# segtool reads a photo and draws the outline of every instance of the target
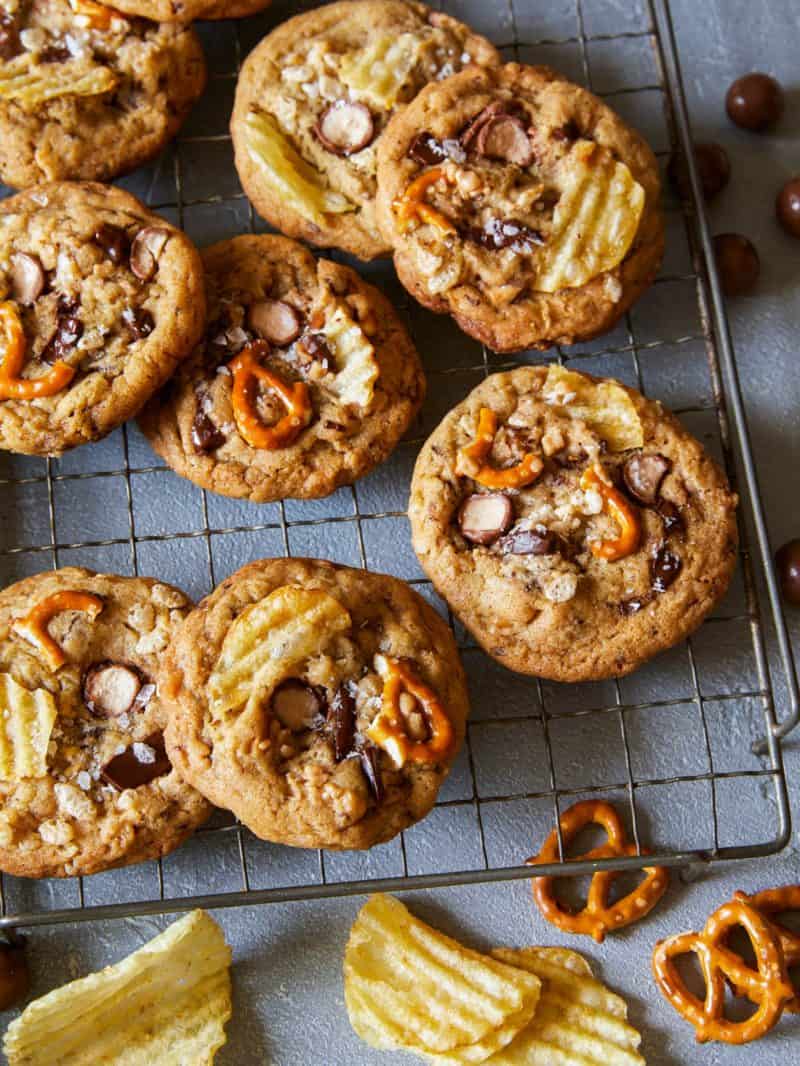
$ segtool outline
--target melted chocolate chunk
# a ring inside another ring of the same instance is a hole
[[[653,600],[652,594],[640,596],[635,596],[625,600],[621,601],[618,605],[619,612],[624,616],[629,616],[637,613]]]
[[[662,520],[664,528],[664,532],[667,537],[674,533],[682,533],[686,530],[684,520],[679,510],[675,504],[668,500],[661,498],[656,501],[655,508]]]
[[[407,151],[408,157],[424,166],[436,165],[446,158],[446,153],[441,143],[429,131],[424,131],[417,134],[412,141]]]
[[[130,249],[130,240],[127,233],[123,228],[104,222],[98,227],[93,236],[94,241],[106,254],[109,259],[115,264],[123,263],[127,259]]]
[[[512,219],[492,219],[482,227],[468,227],[463,236],[468,240],[490,250],[500,250],[506,248],[512,248],[515,252],[522,253],[531,251],[532,246],[546,244],[545,239],[539,231],[533,230],[522,223]]]
[[[374,798],[377,806],[383,801],[384,791],[379,762],[379,752],[375,746],[367,742],[359,750],[359,755],[362,771]]]
[[[199,406],[192,424],[191,439],[195,450],[201,453],[209,453],[221,447],[226,441],[225,434]]]
[[[63,298],[59,302],[57,312],[57,322],[55,330],[49,341],[43,350],[40,357],[44,362],[51,363],[61,360],[73,349],[83,334],[83,323],[77,315],[79,305],[77,301],[69,301]]]
[[[301,365],[308,365],[312,362],[319,362],[326,371],[333,371],[335,367],[335,359],[323,335],[316,333],[309,333],[304,336],[299,343],[299,348]],[[304,363],[302,358],[304,354],[307,358]]]
[[[144,339],[152,333],[155,327],[155,323],[152,313],[148,310],[144,308],[129,308],[122,312],[122,319],[135,340]]]
[[[16,18],[6,11],[0,10],[0,60],[7,61],[12,59],[21,53],[22,48],[19,36],[19,29]]]
[[[56,64],[63,63],[72,58],[71,53],[66,46],[50,46],[41,52],[39,56],[40,62],[47,64]]]
[[[539,525],[531,529],[513,529],[498,541],[496,546],[502,554],[527,555],[546,555],[559,553],[561,546],[561,538],[543,526]]]
[[[354,686],[349,683],[344,685],[340,685],[335,694],[330,706],[327,717],[327,722],[332,734],[336,761],[340,762],[352,752],[355,736],[355,717],[356,705],[354,695]]]
[[[654,592],[663,594],[675,581],[682,569],[682,560],[665,545],[662,545],[651,559],[650,567],[651,583]]]
[[[123,752],[113,757],[101,770],[101,777],[108,784],[119,791],[140,787],[170,772],[172,767],[165,750],[163,736],[159,731],[148,736],[142,744],[134,743]]]

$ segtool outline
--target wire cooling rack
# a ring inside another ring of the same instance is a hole
[[[411,582],[446,615],[412,555],[405,509],[410,472],[419,446],[438,420],[488,373],[524,361],[558,361],[624,380],[669,406],[726,466],[742,497],[741,562],[734,585],[721,607],[691,639],[621,681],[560,686],[513,675],[487,658],[456,625],[474,703],[465,748],[428,819],[391,842],[363,854],[293,850],[261,842],[222,811],[184,847],[159,862],[66,881],[0,878],[0,927],[236,905],[530,877],[523,859],[536,850],[565,808],[581,797],[602,795],[623,805],[632,839],[651,863],[681,866],[772,854],[787,844],[791,824],[779,740],[797,721],[797,684],[775,584],[724,309],[711,263],[709,235],[692,163],[692,203],[667,200],[668,254],[662,276],[616,330],[599,341],[509,361],[486,350],[409,300],[386,262],[359,268],[388,293],[407,318],[429,374],[429,397],[420,421],[386,464],[359,483],[320,501],[254,505],[206,494],[159,464],[134,425],[55,461],[0,455],[0,578],[5,583],[49,567],[79,564],[102,570],[159,576],[200,597],[245,561],[271,555],[311,555],[394,574]],[[501,46],[507,58],[550,64],[600,94],[647,136],[662,162],[690,140],[668,0],[584,0],[545,5],[526,0],[456,0],[435,5],[467,20]],[[264,33],[290,14],[315,5],[277,2],[262,17],[201,27],[211,72],[210,87],[177,142],[154,164],[121,183],[205,244],[245,231],[266,229],[254,215],[236,179],[227,127],[239,63]],[[599,868],[636,869],[644,860],[635,857],[592,863],[563,861],[539,872],[583,874]],[[756,578],[765,586],[780,662],[771,676]],[[754,567],[745,524],[753,527],[758,551]],[[781,691],[782,716],[777,718],[775,691]]]

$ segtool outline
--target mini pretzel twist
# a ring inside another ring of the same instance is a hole
[[[695,1026],[697,1042],[714,1040],[739,1045],[758,1039],[775,1025],[793,992],[777,931],[766,918],[740,895],[718,909],[707,921],[701,933],[691,932],[679,934],[658,942],[654,950],[652,962],[654,976],[659,989],[675,1010]],[[756,1012],[743,1022],[729,1021],[724,1015],[726,977],[735,987],[744,970],[749,970],[745,995],[758,1005]],[[673,961],[677,956],[696,953],[706,985],[705,999],[701,1000],[688,991]],[[740,956],[725,944],[730,931],[740,925],[749,937],[757,963],[757,971],[745,966]]]
[[[459,463],[459,473],[467,473],[474,463],[479,463],[477,471],[468,475],[474,480],[486,487],[494,489],[522,488],[534,482],[542,472],[543,460],[533,453],[526,453],[517,464],[503,469],[497,468],[487,461],[492,449],[497,431],[498,421],[496,413],[491,408],[481,407],[475,439],[461,450],[461,458],[468,461]]]
[[[58,670],[66,660],[64,652],[46,629],[55,615],[68,610],[86,612],[92,621],[102,611],[104,604],[100,597],[91,593],[68,590],[55,593],[36,604],[25,617],[14,622],[11,631],[27,640],[37,648],[52,671]]]
[[[646,876],[638,887],[612,905],[608,903],[612,886],[619,873],[612,871],[599,871],[593,875],[585,907],[577,912],[566,910],[553,895],[554,878],[550,876],[537,877],[533,882],[533,894],[536,903],[546,920],[567,932],[592,936],[598,943],[602,942],[607,932],[625,927],[648,914],[664,894],[670,880],[665,867],[645,867]],[[590,824],[596,824],[605,829],[608,838],[607,843],[574,858],[588,860],[637,855],[636,845],[629,843],[622,822],[613,805],[603,801],[587,800],[575,804],[559,817],[561,836],[565,849],[580,831]],[[526,861],[532,865],[559,862],[558,833],[553,830],[536,856]]]
[[[760,912],[768,921],[779,940],[788,971],[800,964],[800,934],[774,920],[773,915],[789,911],[800,911],[800,885],[787,885],[761,891],[751,896],[739,891],[734,894],[734,900],[745,902]],[[744,996],[754,1001],[752,993],[757,993],[759,989],[757,972],[743,962],[741,972],[729,975],[737,995]],[[800,1013],[800,993],[796,993],[785,1005],[784,1010],[788,1013]]]
[[[233,376],[232,401],[234,416],[239,431],[246,442],[254,448],[272,450],[290,445],[311,420],[312,411],[308,388],[304,382],[297,382],[290,386],[258,361],[269,353],[269,347],[265,341],[255,341],[245,347],[228,365]],[[267,426],[262,422],[255,408],[256,396],[256,386],[259,381],[273,392],[286,408],[286,413],[275,425]]]
[[[15,305],[9,302],[0,303],[0,400],[17,399],[24,400],[52,396],[63,390],[72,380],[76,370],[61,360],[56,362],[47,373],[37,378],[25,379],[20,376],[25,361],[26,341],[21,321]]]
[[[375,659],[375,665],[384,682],[381,710],[367,731],[368,738],[387,752],[398,767],[410,760],[431,763],[447,757],[452,752],[454,741],[453,727],[443,705],[434,691],[423,682],[409,664],[402,660],[378,655]],[[426,721],[430,737],[424,741],[414,740],[408,733],[406,722],[400,703],[403,694],[411,695]]]
[[[590,546],[593,556],[612,561],[616,561],[629,555],[636,551],[641,539],[641,522],[635,509],[623,495],[614,487],[608,484],[592,466],[583,471],[581,479],[582,490],[593,489],[601,494],[604,510],[608,512],[618,525],[620,531],[618,537],[612,540],[592,542]]]
[[[395,200],[393,206],[397,215],[398,225],[401,233],[406,232],[412,222],[416,220],[432,225],[444,235],[456,235],[457,228],[440,212],[423,199],[429,188],[440,180],[448,181],[445,171],[440,167],[435,167],[422,173],[412,181],[402,195]]]

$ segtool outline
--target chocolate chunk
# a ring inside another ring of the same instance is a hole
[[[221,447],[226,441],[225,435],[220,428],[216,426],[208,414],[198,407],[192,424],[191,437],[192,443],[196,451],[200,453],[209,453]]]
[[[545,244],[545,240],[541,233],[528,227],[524,224],[513,219],[491,219],[482,227],[469,227],[462,235],[468,240],[490,250],[498,250],[510,247],[513,251],[524,254],[531,251],[533,246]]]
[[[724,148],[717,143],[701,143],[694,145],[694,155],[704,199],[708,202],[714,199],[729,182],[731,170],[730,160]],[[668,175],[673,186],[679,194],[688,200],[691,196],[691,188],[687,169],[683,157],[678,154],[673,154],[668,165]]]
[[[44,64],[58,64],[66,62],[72,58],[70,50],[65,46],[60,46],[54,45],[48,47],[39,53],[39,61]]]
[[[429,131],[423,131],[415,135],[406,153],[408,157],[424,166],[431,166],[442,162],[446,157],[446,153],[442,144]]]
[[[624,616],[629,616],[637,613],[652,601],[652,594],[649,595],[637,596],[621,601],[618,605],[619,612]]]
[[[561,126],[552,130],[551,137],[555,140],[561,142],[572,142],[580,138],[581,134],[579,129],[574,120],[570,120]]]
[[[329,105],[320,117],[314,128],[315,135],[325,149],[341,157],[347,157],[364,149],[373,141],[375,134],[375,124],[370,110],[362,103],[358,103],[345,99],[338,99]]]
[[[339,685],[330,706],[327,717],[327,723],[332,733],[334,744],[335,760],[339,762],[346,758],[352,751],[355,737],[355,718],[356,706],[354,694],[354,686],[351,684]]]
[[[366,741],[359,750],[359,757],[363,773],[377,805],[381,803],[384,797],[384,791],[380,766],[380,759],[378,749],[370,743]]]
[[[499,114],[489,118],[481,127],[475,139],[474,145],[478,153],[485,157],[515,164],[523,168],[531,166],[535,158],[533,146],[523,123],[520,119],[507,114]]]
[[[13,299],[25,306],[30,306],[34,304],[44,290],[46,281],[45,274],[41,262],[37,256],[24,253],[14,253],[11,257],[11,286]]]
[[[495,493],[481,494],[477,493],[469,496],[463,501],[459,509],[457,519],[459,529],[464,538],[473,544],[490,545],[508,530],[513,520],[513,508],[509,497],[503,493]]]
[[[654,592],[662,593],[671,586],[678,576],[682,568],[682,562],[679,556],[672,552],[666,545],[661,545],[651,560],[650,567],[651,585]]]
[[[114,718],[132,711],[143,686],[143,678],[138,669],[130,665],[107,660],[93,665],[84,673],[82,688],[83,699],[86,706],[93,715],[104,718]]]
[[[5,1010],[18,1003],[26,997],[30,989],[30,976],[25,953],[25,938],[16,934],[12,934],[13,940],[0,944],[0,1010]]]
[[[94,233],[93,240],[105,253],[110,260],[115,264],[123,263],[129,255],[130,241],[127,233],[123,228],[104,222],[98,228]]]
[[[138,340],[143,339],[150,335],[155,327],[155,323],[152,313],[144,308],[138,307],[136,308],[128,308],[123,311],[122,318],[125,324],[134,338]]]
[[[162,732],[155,732],[147,737],[143,743],[134,743],[123,752],[113,757],[101,770],[101,779],[119,791],[135,788],[145,785],[157,778],[170,773],[172,766],[166,754]]]
[[[669,536],[673,533],[682,533],[686,530],[684,520],[677,506],[670,501],[660,497],[655,504],[655,509],[661,518],[663,523],[664,531],[665,536]]]
[[[274,690],[271,702],[271,711],[280,722],[293,733],[297,734],[313,729],[324,708],[324,701],[316,688],[298,679],[287,679]]]
[[[714,248],[717,265],[723,290],[726,296],[735,298],[749,293],[756,285],[760,272],[760,258],[754,245],[744,236],[733,233],[724,233],[714,237]]]
[[[0,10],[0,61],[7,61],[22,53],[22,48],[19,36],[19,27],[16,18],[5,10]]]
[[[664,478],[671,468],[671,461],[659,453],[637,453],[630,457],[624,464],[622,468],[622,474],[625,485],[628,491],[636,500],[645,505],[649,506],[653,505],[658,497],[661,484]]]
[[[728,90],[726,97],[726,110],[729,117],[738,127],[753,131],[760,132],[776,124],[782,115],[784,107],[784,94],[779,82],[765,73],[753,72],[734,81]]]
[[[143,281],[148,281],[155,275],[158,269],[159,259],[170,236],[169,231],[161,227],[150,226],[143,229],[138,232],[132,244],[130,254],[130,267],[135,276]]]
[[[303,320],[301,314],[290,304],[282,300],[266,299],[252,304],[248,311],[248,324],[255,334],[278,347],[286,347],[296,340],[303,328]]]
[[[334,371],[336,367],[335,359],[323,335],[318,333],[307,333],[300,341],[298,347],[299,360],[303,366],[318,361],[326,371]]]
[[[800,175],[786,182],[776,199],[776,216],[780,224],[786,233],[793,237],[800,238]]]
[[[53,363],[63,359],[75,346],[83,334],[83,323],[77,315],[78,303],[62,298],[59,302],[57,310],[57,323],[53,334],[39,357],[46,363]]]
[[[786,602],[794,606],[800,606],[800,539],[793,539],[783,545],[776,553],[775,560],[778,578],[782,594]]]
[[[556,554],[561,550],[562,539],[542,525],[538,525],[531,529],[521,528],[513,529],[497,543],[496,547],[503,555],[545,555]]]

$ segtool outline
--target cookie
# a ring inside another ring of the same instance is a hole
[[[411,588],[395,578],[309,559],[268,559],[249,564],[226,580],[190,614],[170,645],[157,685],[171,712],[166,737],[168,754],[183,776],[211,800],[229,809],[261,839],[302,847],[360,850],[388,840],[427,814],[463,739],[468,708],[465,679],[453,637],[444,620]]]
[[[426,83],[454,72],[469,63],[492,64],[500,60],[494,47],[457,20],[420,4],[395,0],[357,0],[326,5],[288,20],[266,37],[245,61],[238,83],[231,127],[237,169],[244,189],[258,212],[283,233],[323,247],[335,246],[366,260],[389,253],[390,247],[378,232],[375,211],[377,149],[390,117],[406,106]]]
[[[77,445],[99,439],[136,413],[195,346],[204,329],[205,303],[201,258],[188,238],[121,189],[89,183],[55,183],[0,201],[0,448],[31,454],[56,455]]]
[[[199,37],[186,25],[156,23],[127,18],[115,10],[90,0],[9,0],[0,11],[0,180],[17,189],[45,181],[73,179],[110,180],[150,160],[172,139],[203,90],[207,74]]]
[[[192,605],[181,591],[154,580],[103,575],[79,568],[67,568],[27,578],[0,592],[0,850],[0,870],[22,877],[55,877],[88,874],[168,854],[208,817],[211,809],[203,798],[179,778],[166,755],[163,738],[168,713],[155,687],[157,667],[171,634]]]
[[[435,312],[449,312],[464,331],[496,351],[513,351],[587,339],[610,329],[652,281],[661,262],[664,242],[658,164],[647,144],[598,98],[546,68],[509,64],[495,69],[469,69],[428,87],[386,128],[378,150],[378,220],[385,239],[392,244],[399,278],[416,299]]]
[[[174,470],[203,487],[222,494],[262,502],[285,497],[322,497],[362,476],[388,456],[416,414],[425,392],[425,379],[416,350],[394,310],[380,292],[347,267],[314,257],[298,243],[276,235],[242,236],[216,244],[204,252],[209,312],[205,339],[143,413],[139,423],[154,449]]]
[[[735,566],[737,544],[736,499],[719,467],[663,406],[611,380],[601,380],[555,366],[522,368],[490,376],[444,419],[422,448],[414,471],[409,509],[414,547],[422,565],[441,594],[487,652],[512,670],[559,681],[573,682],[622,676],[691,633],[724,594]]]
[[[263,10],[270,5],[271,0],[119,0],[115,0],[114,6],[117,10],[128,14],[162,22],[178,21],[187,22],[200,19],[207,20],[234,19],[243,18]]]

